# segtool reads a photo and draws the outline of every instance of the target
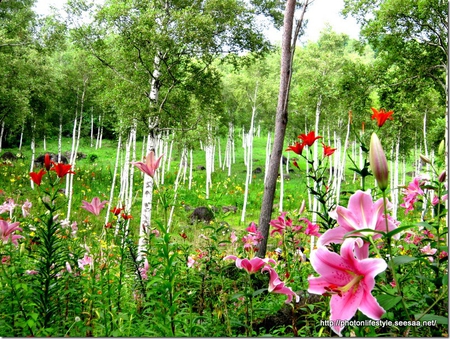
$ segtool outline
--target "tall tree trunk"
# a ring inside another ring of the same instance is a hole
[[[262,234],[263,238],[260,244],[257,254],[258,257],[265,257],[269,232],[269,223],[271,219],[274,198],[279,165],[283,149],[284,140],[288,118],[288,111],[287,111],[291,78],[292,74],[292,64],[295,47],[295,43],[297,39],[297,34],[294,35],[293,45],[291,46],[294,16],[296,4],[296,0],[287,0],[284,17],[283,34],[281,53],[280,85],[275,124],[275,132],[267,178],[264,187],[264,191],[259,222],[259,229]],[[306,0],[301,17],[297,25],[296,33],[299,31],[302,25],[304,14],[308,5],[309,0]]]
[[[0,133],[0,153],[2,150],[2,143],[4,132],[4,127],[5,123],[6,122],[2,121]]]

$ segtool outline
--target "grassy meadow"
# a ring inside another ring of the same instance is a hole
[[[112,204],[99,209],[97,216],[80,206],[96,197],[102,201],[109,200],[117,149],[117,142],[104,139],[101,149],[90,148],[90,139],[81,139],[78,151],[87,156],[76,161],[73,177],[72,213],[67,221],[67,199],[64,194],[65,184],[72,174],[59,177],[54,172],[35,167],[34,172],[43,171],[42,183],[31,189],[30,173],[31,150],[24,146],[20,159],[0,163],[0,212],[3,242],[0,246],[0,336],[101,336],[149,337],[246,336],[332,336],[340,332],[327,323],[330,313],[330,296],[342,296],[340,291],[329,289],[329,293],[308,293],[309,277],[316,276],[310,250],[311,235],[304,230],[313,217],[310,210],[304,158],[290,152],[290,159],[296,158],[299,169],[290,164],[289,178],[284,179],[283,215],[279,213],[279,179],[272,217],[275,221],[268,241],[267,259],[251,269],[241,263],[240,258],[254,264],[259,258],[254,258],[258,232],[251,222],[258,223],[263,192],[266,138],[254,137],[253,169],[260,167],[263,171],[252,175],[245,221],[241,222],[246,170],[241,142],[236,139],[236,159],[230,176],[219,168],[217,148],[210,197],[206,200],[205,171],[196,168],[205,165],[205,152],[198,147],[193,153],[193,186],[188,189],[188,178],[181,180],[174,203],[175,186],[181,150],[173,148],[171,165],[164,175],[164,183],[154,187],[151,230],[147,233],[145,254],[140,258],[138,240],[143,183],[143,174],[135,168],[132,205],[129,214],[112,212],[106,225],[105,218],[107,209],[112,211],[118,202],[121,169],[125,153],[122,148]],[[373,294],[386,312],[382,319],[393,323],[389,326],[366,324],[367,316],[359,311],[353,319],[363,322],[350,324],[340,329],[345,336],[446,336],[448,271],[446,267],[448,246],[441,237],[446,235],[445,210],[439,210],[429,218],[421,219],[424,201],[417,202],[413,213],[406,215],[400,208],[396,225],[405,231],[399,241],[397,230],[382,238],[372,235],[369,240],[375,245],[369,254],[377,259],[398,257],[394,274],[391,268],[379,274]],[[339,206],[346,206],[360,186],[360,180],[347,168]],[[192,208],[206,206],[216,212],[211,223],[190,223]],[[36,148],[36,156],[49,152],[57,153],[57,141],[48,139],[45,151],[40,143]],[[433,326],[419,327],[393,321],[414,319],[434,321]],[[331,157],[323,157],[319,146],[320,165],[326,178]],[[174,215],[170,231],[164,224],[173,205]],[[71,149],[72,139],[63,139],[63,153]],[[365,187],[374,189],[374,179],[370,175],[366,180]],[[136,145],[137,158],[141,158],[142,142]],[[235,206],[238,211],[222,211],[223,206]],[[436,180],[439,196],[447,193]],[[2,154],[8,151],[18,155],[18,149],[3,149]],[[423,251],[426,246],[438,249],[432,253]],[[340,245],[332,244],[328,248],[337,252]],[[298,211],[306,199],[306,211]],[[222,158],[226,143],[222,140]],[[325,185],[321,194],[327,195]],[[410,242],[411,236],[420,240]],[[320,235],[327,230],[320,228]],[[279,227],[284,231],[274,232]]]

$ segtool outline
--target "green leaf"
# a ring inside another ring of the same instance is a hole
[[[268,290],[266,289],[268,288],[262,288],[264,289],[259,289],[253,292],[252,296],[255,297]]]
[[[437,323],[435,324],[448,325],[448,318],[442,316],[430,314],[427,314],[420,318],[421,321],[431,321]],[[414,319],[418,319],[420,316],[420,314],[416,314]]]
[[[398,304],[401,301],[402,297],[398,296],[394,297],[390,295],[384,294],[382,295],[380,295],[376,296],[377,301],[379,302],[380,306],[384,308],[385,311],[387,311]]]
[[[394,258],[393,257],[393,261],[396,266],[397,266],[413,262],[414,261],[419,259],[415,257],[403,256],[399,256]]]

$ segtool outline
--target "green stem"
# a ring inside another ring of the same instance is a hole
[[[393,279],[395,283],[397,290],[399,296],[401,297],[402,305],[404,309],[408,319],[411,319],[407,306],[404,299],[400,282],[396,276],[395,265],[393,261],[391,241],[391,237],[387,237],[387,244],[389,256],[388,265],[392,273]],[[386,234],[389,233],[388,220],[387,215],[387,201],[386,190],[382,190],[383,197],[383,201],[384,211],[386,230]],[[416,336],[416,331],[414,326],[413,329],[414,336]]]

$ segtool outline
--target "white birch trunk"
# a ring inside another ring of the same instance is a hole
[[[4,129],[5,123],[3,119],[0,132],[0,153],[2,150],[2,144],[4,132]]]
[[[117,174],[119,164],[120,152],[122,140],[122,136],[119,134],[118,142],[117,147],[116,153],[116,157],[113,175],[110,192],[109,203],[109,207],[111,207],[107,209],[107,211],[105,219],[105,225],[107,225],[109,221],[110,210],[113,206],[114,193]]]
[[[279,171],[280,175],[280,187],[279,206],[279,212],[282,212],[283,210],[284,189],[284,180],[283,165],[282,158],[281,156],[280,163],[280,167]]]
[[[62,115],[60,115],[59,133],[58,136],[58,162],[61,162],[62,148],[62,127],[63,129],[62,120]]]
[[[34,119],[32,126],[31,146],[31,153],[32,151],[31,157],[30,172],[33,172],[35,155],[35,135],[36,123]],[[34,190],[34,184],[33,180],[30,180],[32,190],[33,188]]]
[[[188,188],[190,191],[192,187],[193,171],[193,151],[194,150],[190,149],[190,153],[189,170],[189,177]]]
[[[188,149],[184,148],[183,149],[181,156],[179,168],[175,182],[174,187],[174,195],[173,202],[170,213],[167,226],[167,232],[171,231],[170,230],[170,227],[172,223],[172,220],[176,202],[178,189],[180,178],[182,171],[183,164],[186,160],[187,156],[187,150]]]
[[[347,145],[349,141],[350,131],[351,117],[349,114],[349,118],[348,120],[346,137],[343,148],[343,155],[342,159],[341,164],[337,170],[339,171],[337,176],[338,178],[336,193],[336,205],[339,205],[341,184],[344,178],[345,174],[347,151]]]
[[[93,145],[94,128],[93,108],[92,106],[91,109],[91,121],[90,138],[90,146],[92,149]]]
[[[23,139],[24,130],[25,120],[22,125],[20,137],[19,146],[19,152],[21,152]]]

